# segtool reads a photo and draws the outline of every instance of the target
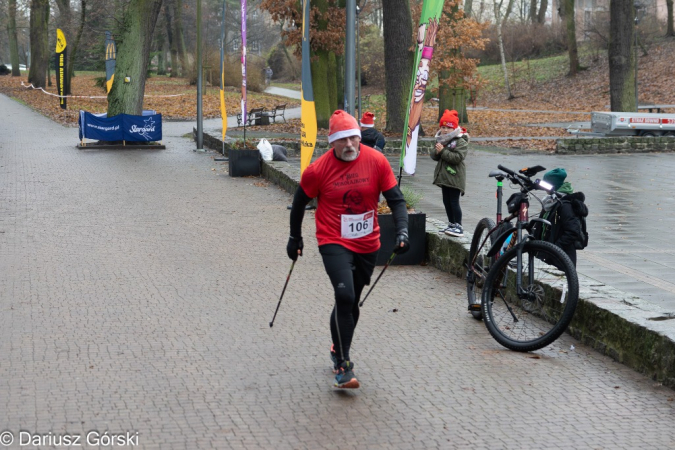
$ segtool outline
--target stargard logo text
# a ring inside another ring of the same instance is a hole
[[[17,441],[19,446],[50,447],[82,447],[83,445],[101,447],[134,447],[139,445],[139,432],[111,433],[107,431],[102,433],[94,430],[87,433],[84,437],[79,434],[58,434],[50,432],[46,433],[35,433],[21,430],[16,437],[11,431],[5,431],[0,434],[0,446],[8,447]]]
[[[156,127],[152,126],[138,127],[136,125],[132,125],[130,132],[139,133],[154,132]]]

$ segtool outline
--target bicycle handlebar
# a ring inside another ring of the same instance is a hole
[[[498,165],[498,169],[502,170],[509,175],[509,179],[521,185],[525,189],[529,191],[537,189],[538,190],[542,190],[550,194],[554,194],[558,197],[562,197],[563,195],[554,190],[549,190],[537,183],[532,181],[530,178],[522,174],[513,171],[502,165]]]

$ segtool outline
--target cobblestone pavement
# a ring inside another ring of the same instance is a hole
[[[89,431],[137,434],[139,447],[156,449],[246,448],[313,449],[321,448],[620,449],[675,449],[675,393],[565,337],[543,351],[521,354],[502,349],[465,310],[464,287],[460,280],[429,267],[390,267],[365,305],[352,349],[362,388],[352,393],[332,390],[328,321],[332,293],[313,238],[312,213],[308,213],[304,227],[306,253],[294,270],[273,329],[268,327],[290,266],[285,253],[290,195],[259,179],[230,178],[209,154],[193,153],[194,144],[179,136],[191,128],[172,124],[165,126],[165,151],[77,151],[77,130],[63,127],[0,95],[0,311],[0,439],[16,436],[9,448],[34,448],[38,445],[20,446],[21,431],[52,436],[81,435],[83,444]]]

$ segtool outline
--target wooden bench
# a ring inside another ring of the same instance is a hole
[[[282,105],[277,105],[269,111],[264,111],[262,115],[268,118],[268,122],[271,121],[271,123],[276,123],[276,118],[281,117],[286,124],[285,114],[286,104],[280,104]]]
[[[250,126],[255,125],[269,125],[269,117],[264,114],[264,108],[252,108],[248,113],[246,125]],[[240,112],[237,116],[237,120],[238,126],[242,126],[242,115]]]

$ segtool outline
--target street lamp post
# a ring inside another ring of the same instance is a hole
[[[367,0],[363,0],[363,5],[357,4],[356,7],[356,37],[357,59],[357,67],[358,75],[357,79],[358,87],[357,85],[358,99],[358,116],[362,116],[363,112],[362,110],[361,95],[361,75],[360,52],[360,24],[359,20],[360,16],[360,13],[367,2]]]
[[[638,26],[641,16],[640,11],[643,10],[643,6],[639,3],[634,3],[635,15],[634,21],[635,25],[634,27],[635,41],[634,49],[635,59],[635,67],[634,65],[635,77],[634,83],[636,106],[636,112],[639,112],[638,91]]]
[[[356,6],[356,38],[357,60],[357,70],[358,74],[357,78],[358,106],[358,113],[357,118],[362,115],[361,94],[361,75],[360,52],[360,26],[359,19],[361,10],[358,4]]]
[[[356,0],[347,0],[346,10],[347,14],[346,21],[345,63],[345,101],[344,107],[345,111],[352,115],[354,114],[354,106],[355,95],[354,88],[355,76],[354,59],[355,53],[354,49],[355,43],[354,35]]]
[[[203,144],[203,121],[202,98],[202,53],[201,18],[201,0],[197,0],[197,60],[198,64],[197,81],[197,147],[196,151],[202,152],[204,151]]]

